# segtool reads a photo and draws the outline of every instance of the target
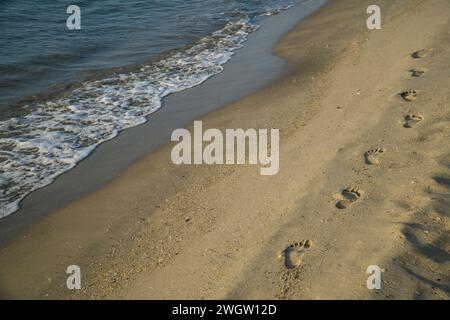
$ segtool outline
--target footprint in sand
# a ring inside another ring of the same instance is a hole
[[[302,263],[302,257],[305,251],[309,250],[312,244],[311,240],[302,240],[302,241],[294,243],[287,247],[279,256],[280,258],[284,260],[284,266],[288,269],[295,269],[299,267]]]
[[[409,90],[402,92],[401,95],[402,98],[407,101],[410,102],[417,100],[417,97],[419,92],[416,90]]]
[[[387,151],[383,148],[378,148],[367,151],[364,155],[367,164],[373,165],[377,165],[381,163],[380,162],[379,157],[385,153]]]
[[[434,49],[425,49],[417,51],[412,54],[412,57],[416,59],[420,59],[425,57],[429,55],[433,50]]]
[[[417,113],[410,113],[405,117],[404,126],[406,128],[411,128],[423,120],[423,116]]]
[[[411,70],[410,71],[413,77],[421,77],[429,70],[426,68],[415,68]]]
[[[337,203],[336,206],[339,209],[346,209],[361,198],[362,194],[362,191],[357,187],[351,187],[353,188],[348,188],[343,191],[341,196],[345,197]]]

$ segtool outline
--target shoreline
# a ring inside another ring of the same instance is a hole
[[[162,147],[131,166],[121,175],[100,189],[38,221],[0,251],[0,296],[45,298],[207,299],[448,299],[448,193],[448,143],[449,103],[447,65],[448,47],[449,4],[444,1],[379,2],[384,11],[383,30],[370,32],[365,27],[367,1],[340,0],[329,3],[304,20],[279,40],[274,52],[289,63],[289,68],[280,79],[258,91],[201,118],[205,128],[281,128],[280,171],[276,177],[261,177],[257,166],[176,166],[170,163],[171,144]],[[65,289],[65,267],[71,264],[79,265],[83,273],[83,289],[74,293]],[[373,292],[366,288],[366,267],[377,264],[383,271],[383,290]],[[358,187],[358,199],[344,210],[336,208],[346,187]],[[375,166],[364,163],[364,152],[384,147],[387,151]],[[403,128],[403,120],[410,111],[424,114],[424,121],[412,129]],[[398,93],[415,87],[421,93],[417,102],[404,102]],[[419,61],[410,57],[414,51],[433,47],[433,54]],[[413,79],[407,70],[423,66],[430,70],[423,78]],[[299,257],[284,256],[292,243],[301,248]],[[287,259],[291,259],[298,267],[289,269]]]
[[[170,95],[163,99],[163,107],[149,116],[146,123],[122,131],[114,138],[99,145],[96,149],[73,168],[57,177],[54,182],[29,194],[22,202],[18,211],[0,220],[0,247],[20,231],[48,214],[94,192],[118,176],[134,163],[148,154],[170,142],[171,132],[210,112],[223,107],[260,89],[274,81],[280,76],[285,65],[283,61],[272,53],[272,48],[280,37],[312,10],[322,5],[324,0],[317,4],[294,7],[277,15],[264,18],[258,31],[250,35],[243,48],[239,49],[227,64],[225,70],[198,86]]]

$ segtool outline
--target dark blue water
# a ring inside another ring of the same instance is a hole
[[[236,50],[244,46],[248,35],[258,29],[258,23],[262,16],[275,14],[299,2],[308,2],[312,0],[140,0],[123,1],[115,0],[91,1],[85,0],[75,2],[81,9],[81,30],[68,30],[66,23],[68,16],[66,9],[73,1],[40,0],[0,0],[0,214],[0,218],[9,215],[18,209],[21,200],[32,191],[49,184],[59,175],[74,167],[101,143],[113,138],[122,130],[144,123],[150,115],[162,106],[162,99],[168,95],[200,84],[209,78],[223,71],[225,63],[231,59]]]
[[[73,1],[37,0],[0,0],[0,107],[3,112],[6,107],[26,97],[56,89],[63,83],[72,83],[88,78],[103,70],[143,63],[160,54],[192,43],[201,37],[221,28],[228,22],[245,16],[254,18],[261,14],[279,9],[296,2],[295,0],[156,0],[133,0],[129,1],[111,0],[94,1],[90,0]],[[81,30],[67,30],[66,19],[70,16],[66,12],[67,6],[77,4],[81,10]]]

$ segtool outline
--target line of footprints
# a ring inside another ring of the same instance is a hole
[[[303,240],[299,242],[292,243],[279,254],[279,259],[282,259],[285,269],[298,269],[302,264],[304,255],[312,246],[312,240]],[[336,205],[337,209],[345,210],[360,199],[363,195],[363,191],[358,187],[348,187],[342,191],[342,198]],[[364,154],[365,162],[369,165],[376,165],[380,164],[380,159],[382,155],[386,153],[386,149],[382,148],[377,148],[368,151]],[[410,113],[405,116],[403,124],[404,128],[412,128],[417,124],[423,120],[423,116],[418,113]],[[407,90],[399,94],[405,101],[410,102],[416,101],[419,93],[417,90]],[[413,53],[412,56],[415,59],[421,59],[429,55],[433,49],[424,49]],[[413,77],[422,77],[429,70],[426,68],[413,68],[410,72]]]

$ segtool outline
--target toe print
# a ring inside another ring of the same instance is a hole
[[[378,148],[376,149],[370,150],[365,153],[365,159],[367,164],[374,165],[380,164],[380,156],[384,154],[387,151],[383,148]]]
[[[303,254],[308,250],[309,250],[312,244],[311,240],[302,240],[304,241],[297,242],[290,245],[282,252],[281,257],[284,261],[285,268],[290,269],[295,269],[299,267],[302,263]]]
[[[405,117],[404,126],[406,128],[411,128],[423,120],[423,116],[417,113],[412,113],[410,114],[409,114]]]
[[[424,49],[417,51],[412,54],[412,57],[416,59],[420,59],[425,57],[429,55],[433,50],[434,49]]]
[[[413,77],[421,77],[429,70],[425,68],[415,68],[411,70],[410,71]]]
[[[343,199],[339,201],[336,205],[337,209],[346,209],[361,198],[362,194],[362,191],[357,187],[351,187],[353,188],[348,188],[343,191],[342,193]]]
[[[416,90],[408,90],[401,93],[401,97],[406,101],[411,102],[417,100],[418,95],[418,91]]]

